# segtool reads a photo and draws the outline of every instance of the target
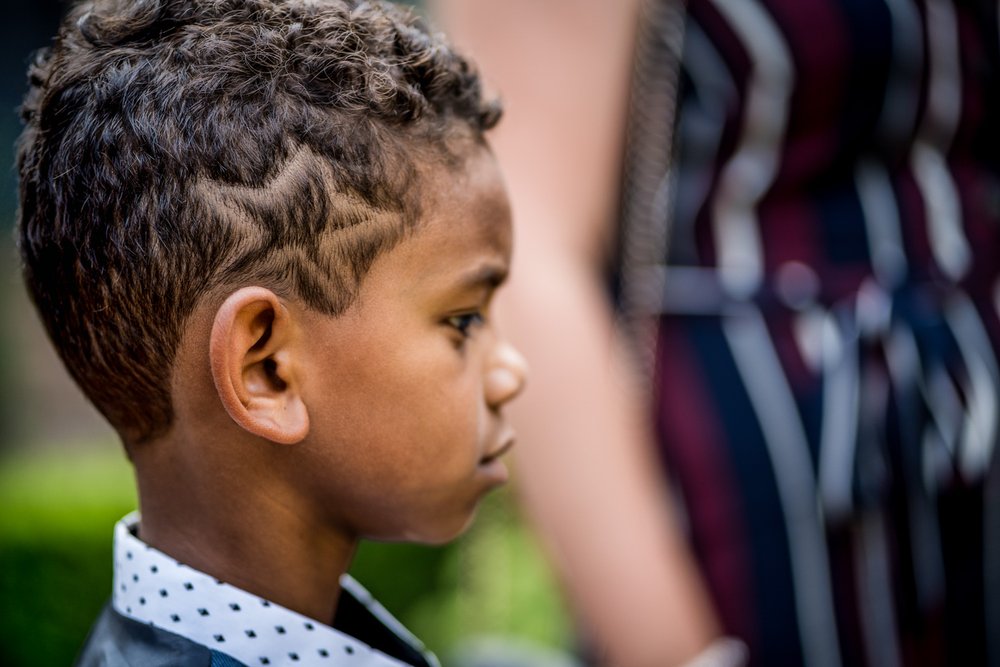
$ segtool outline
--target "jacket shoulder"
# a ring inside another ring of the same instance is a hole
[[[211,667],[213,660],[212,652],[206,647],[175,634],[136,621],[119,614],[108,603],[101,612],[84,644],[76,663],[77,667]]]

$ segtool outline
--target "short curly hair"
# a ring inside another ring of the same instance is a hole
[[[499,119],[499,105],[483,98],[475,69],[409,11],[386,3],[351,0],[92,0],[70,10],[52,46],[39,54],[30,70],[18,156],[20,184],[19,243],[26,283],[50,336],[71,375],[126,442],[140,442],[160,435],[171,426],[170,373],[184,324],[198,301],[215,289],[256,283],[297,298],[321,312],[337,315],[351,304],[372,261],[419,223],[417,159],[455,159],[449,148],[456,136],[478,140]]]

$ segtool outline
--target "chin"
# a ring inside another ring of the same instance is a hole
[[[475,506],[465,513],[458,514],[445,520],[440,517],[435,517],[436,521],[417,526],[412,526],[402,538],[402,541],[435,546],[442,545],[452,541],[463,534],[470,526],[475,515]]]

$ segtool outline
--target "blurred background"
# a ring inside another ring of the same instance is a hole
[[[50,345],[21,285],[14,241],[16,186],[13,145],[20,130],[17,108],[25,87],[25,72],[32,53],[48,43],[68,2],[57,0],[4,0],[5,17],[0,23],[0,237],[0,666],[67,665],[73,660],[95,616],[109,595],[111,576],[111,535],[113,523],[136,505],[130,469],[114,434],[70,381]],[[371,544],[363,546],[351,572],[447,663],[460,638],[500,636],[557,648],[571,642],[571,627],[536,545],[522,524],[508,489],[486,500],[474,529],[459,541],[443,548]]]

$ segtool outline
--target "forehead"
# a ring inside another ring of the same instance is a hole
[[[430,164],[421,170],[422,192],[421,231],[428,236],[437,238],[450,237],[472,243],[485,242],[495,245],[509,256],[511,240],[510,206],[501,173],[493,154],[483,145],[476,144],[465,149],[454,164]]]
[[[482,295],[501,282],[508,272],[512,242],[510,210],[505,188],[495,159],[485,146],[475,145],[453,161],[436,160],[419,165],[418,191],[420,199],[419,221],[400,243],[377,257],[362,284],[357,313],[361,315],[374,310],[384,314],[406,304],[422,311],[425,307],[435,309],[472,295]]]
[[[505,274],[511,257],[512,241],[510,207],[501,174],[492,153],[484,146],[476,145],[466,150],[457,163],[428,165],[421,168],[421,219],[414,234],[405,241],[401,259],[409,260],[413,280],[423,282],[435,277],[444,277],[479,267],[490,266]]]

